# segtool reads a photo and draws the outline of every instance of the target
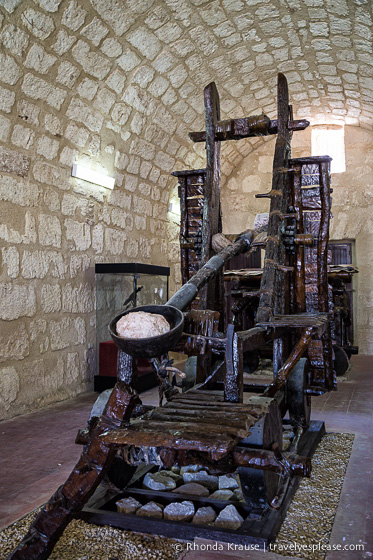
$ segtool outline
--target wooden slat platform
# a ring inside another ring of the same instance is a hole
[[[124,428],[107,430],[100,438],[107,444],[117,446],[156,447],[179,450],[186,450],[204,452],[208,453],[212,460],[219,460],[226,456],[240,441],[250,435],[250,429],[265,413],[268,409],[268,399],[259,397],[252,397],[253,401],[246,404],[225,402],[223,391],[204,391],[197,389],[193,389],[185,393],[180,393],[165,405],[154,409]]]

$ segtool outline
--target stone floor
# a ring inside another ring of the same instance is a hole
[[[0,462],[0,527],[6,526],[47,500],[60,484],[64,482],[80,454],[80,447],[73,443],[78,429],[85,426],[93,403],[97,395],[89,393],[33,413],[0,423],[0,447],[2,451]],[[337,391],[313,399],[313,419],[324,419],[328,431],[348,432],[356,435],[331,538],[331,544],[344,546],[363,543],[366,551],[338,551],[327,553],[327,560],[353,560],[373,557],[373,517],[372,513],[373,493],[372,479],[373,445],[373,358],[366,356],[355,356],[352,360],[352,369],[347,379],[341,382]],[[208,543],[196,540],[193,550],[188,551],[184,558],[189,560],[249,558],[253,560],[263,557],[263,552],[218,550],[206,551],[199,545]],[[157,389],[141,394],[145,404],[157,404]],[[266,558],[285,558],[267,552]]]

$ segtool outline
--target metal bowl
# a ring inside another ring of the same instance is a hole
[[[180,310],[174,307],[166,305],[147,305],[139,307],[132,308],[115,317],[109,324],[109,331],[112,338],[118,348],[127,354],[136,358],[145,358],[158,357],[166,353],[174,347],[182,335],[184,323],[184,315]],[[141,311],[149,313],[160,314],[167,320],[170,325],[170,331],[161,335],[148,338],[125,338],[118,336],[116,329],[116,325],[120,318],[132,312],[136,312]]]

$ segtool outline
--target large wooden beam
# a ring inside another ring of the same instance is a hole
[[[216,122],[215,133],[215,141],[237,140],[249,137],[254,137],[270,135],[278,133],[278,120],[271,120],[265,115],[256,116]],[[289,131],[298,131],[306,129],[310,123],[304,120],[289,120],[287,124]],[[206,142],[206,131],[190,132],[189,136],[193,142]]]

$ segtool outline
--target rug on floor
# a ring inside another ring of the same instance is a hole
[[[275,543],[278,554],[313,560],[323,560],[327,552],[306,550],[292,552],[289,548],[290,544],[296,542],[302,545],[311,546],[318,543],[328,544],[355,435],[340,433],[328,433],[323,438],[312,459],[313,469],[311,478],[302,480],[288,511]],[[50,557],[51,560],[135,560],[139,557],[143,560],[175,560],[184,552],[186,545],[179,541],[124,531],[110,527],[98,526],[75,520],[69,524]],[[40,509],[40,507],[0,532],[0,557],[5,559],[17,545]]]

